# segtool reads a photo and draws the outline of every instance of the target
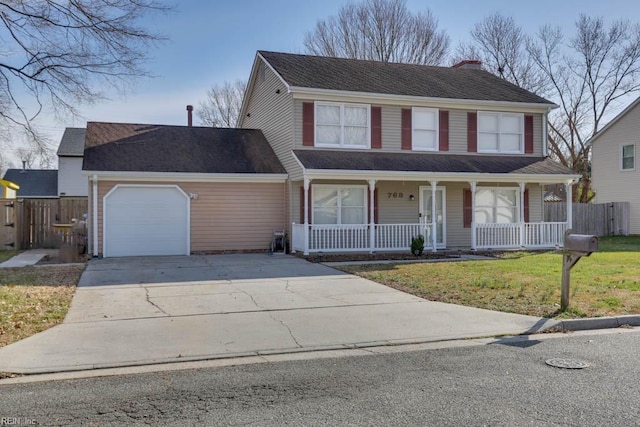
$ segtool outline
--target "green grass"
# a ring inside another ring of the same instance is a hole
[[[0,347],[4,346],[42,331],[62,322],[69,308],[78,281],[85,266],[66,266],[7,268],[0,269]]]
[[[498,260],[386,265],[345,266],[341,269],[431,300],[495,310],[547,317],[592,317],[640,313],[640,237],[608,237],[600,239],[600,252],[582,258],[574,267],[571,274],[571,305],[566,313],[559,312],[562,254],[550,252],[544,253],[516,252],[505,253]]]
[[[10,250],[4,250],[0,251],[0,263],[4,262],[16,255],[20,253],[22,251]]]

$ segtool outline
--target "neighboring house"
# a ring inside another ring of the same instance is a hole
[[[82,173],[82,166],[86,129],[82,128],[66,128],[57,151],[58,159],[58,195],[61,197],[87,197],[88,193],[88,183],[86,177]]]
[[[239,127],[261,129],[288,173],[286,219],[293,249],[304,253],[319,252],[408,250],[413,236],[423,234],[431,250],[450,248],[497,248],[552,247],[562,245],[563,232],[571,226],[570,222],[543,223],[543,185],[563,184],[571,200],[571,186],[580,176],[546,157],[547,114],[555,105],[551,102],[480,69],[481,63],[465,61],[451,68],[333,58],[259,51],[256,55],[238,123]]]
[[[20,189],[18,185],[10,181],[4,179],[0,179],[0,186],[2,186],[2,191],[0,194],[0,198],[11,199],[15,199],[17,194],[17,190]]]
[[[8,169],[4,176],[4,180],[6,180],[16,184],[19,188],[16,195],[17,198],[57,198],[58,170],[19,169]]]
[[[89,179],[89,235],[90,253],[107,257],[143,255],[186,255],[203,252],[267,250],[276,230],[285,230],[287,202],[286,173],[260,130],[138,124],[89,122],[86,129],[83,172]]]
[[[592,147],[592,183],[597,203],[624,202],[630,202],[630,217],[629,230],[630,234],[640,234],[640,169],[638,153],[640,146],[640,98],[638,98],[590,139],[589,143]]]

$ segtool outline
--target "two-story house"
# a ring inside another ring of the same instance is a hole
[[[455,68],[396,64],[258,51],[254,62],[237,129],[192,127],[192,107],[187,106],[187,126],[92,122],[87,123],[83,155],[83,174],[88,180],[90,252],[96,256],[181,255],[204,252],[268,250],[275,232],[286,230],[292,250],[307,253],[328,252],[409,250],[413,236],[423,235],[430,250],[449,248],[478,249],[492,248],[559,247],[569,222],[543,223],[543,184],[565,184],[568,194],[578,175],[545,157],[546,116],[554,104],[480,69],[478,63],[466,62]]]
[[[638,135],[640,119],[640,97],[628,106],[589,140],[592,150],[592,184],[596,194],[596,203],[629,202],[630,207],[629,228],[629,234],[640,235],[640,170],[637,153],[640,148],[640,139]]]
[[[543,223],[543,184],[564,184],[568,194],[579,176],[546,157],[547,113],[556,105],[483,70],[477,61],[465,61],[451,68],[390,63],[259,51],[255,58],[239,120],[239,127],[261,129],[288,174],[287,189],[287,218],[293,251],[322,252],[408,250],[413,236],[423,234],[430,249],[451,248],[483,249],[490,248],[551,247],[562,245],[563,232],[571,227],[570,220],[558,223]]]

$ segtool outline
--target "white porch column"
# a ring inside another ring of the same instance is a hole
[[[370,214],[369,231],[369,237],[370,243],[369,245],[370,249],[370,253],[374,253],[376,248],[375,243],[375,233],[374,210],[375,206],[374,201],[376,180],[372,179],[368,181],[369,187],[369,202],[370,206],[369,210]]]
[[[526,183],[520,181],[519,185],[520,195],[520,208],[519,212],[520,232],[520,246],[523,247],[525,246],[525,218],[524,211],[525,207],[524,202],[525,202],[524,197]]]
[[[431,214],[432,222],[431,220],[432,251],[436,253],[437,235],[437,231],[436,227],[437,223],[436,210],[436,187],[438,181],[434,180],[430,180],[431,188],[432,201],[431,206]]]
[[[303,255],[309,255],[309,197],[310,179],[306,178],[304,180],[304,202],[303,200],[304,206],[304,248]]]
[[[474,181],[469,182],[471,190],[471,248],[472,250],[476,250],[476,231],[475,210],[476,188],[477,183]]]
[[[92,202],[93,206],[92,213],[92,236],[93,256],[97,257],[99,253],[98,246],[98,176],[94,174],[92,182]],[[103,238],[104,241],[104,235]]]
[[[566,215],[567,229],[570,230],[572,229],[572,181],[570,181],[565,184],[566,190],[566,201],[567,205],[566,206]]]

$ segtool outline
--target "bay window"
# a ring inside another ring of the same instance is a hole
[[[476,193],[475,212],[475,218],[477,223],[516,223],[520,221],[519,210],[519,189],[515,188],[478,188]]]
[[[491,153],[523,153],[524,114],[510,113],[478,112],[477,118],[478,124],[478,152]]]
[[[370,109],[369,105],[332,103],[324,102],[315,102],[315,118],[316,146],[327,147],[369,148],[370,144]]]
[[[311,193],[313,202],[312,205],[312,224],[367,224],[367,207],[366,186],[347,186],[325,185],[313,185]]]

